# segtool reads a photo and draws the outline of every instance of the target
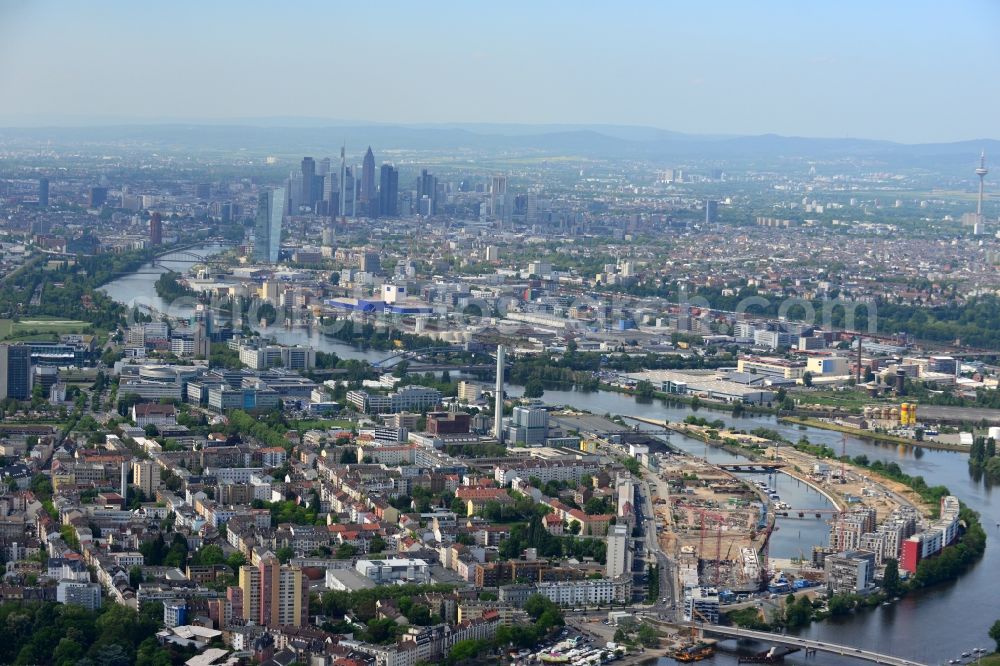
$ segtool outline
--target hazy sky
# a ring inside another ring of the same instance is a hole
[[[910,142],[1000,137],[1000,4],[999,0],[677,1],[622,2],[483,0],[456,2],[331,1],[179,0],[82,1],[0,0],[0,124],[229,119],[298,116],[408,123],[447,122],[600,123],[646,125],[694,133],[777,133],[786,135],[882,138]]]

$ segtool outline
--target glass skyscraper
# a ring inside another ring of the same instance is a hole
[[[23,343],[0,345],[0,399],[12,398],[18,400],[27,400],[31,398],[32,384],[31,348]]]
[[[254,231],[254,244],[252,257],[255,262],[262,263],[277,263],[280,250],[282,222],[285,204],[285,188],[278,188],[267,192],[262,192],[259,199]]]

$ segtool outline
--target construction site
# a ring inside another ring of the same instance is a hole
[[[865,507],[875,509],[877,521],[882,521],[900,508],[910,506],[917,507],[926,517],[931,509],[926,506],[918,494],[904,484],[881,477],[876,477],[865,469],[840,460],[822,461],[812,454],[798,450],[788,445],[773,445],[763,452],[765,458],[784,464],[784,472],[809,484],[828,498],[838,512],[844,512],[854,508]],[[781,508],[776,511],[781,516]]]
[[[753,461],[717,465],[681,451],[656,454],[658,471],[654,478],[655,511],[663,550],[675,557],[681,588],[707,587],[739,594],[757,591],[765,585],[770,569],[768,543],[776,519],[822,520],[832,525],[830,544],[815,543],[816,551],[844,550],[851,542],[839,536],[839,527],[860,510],[871,512],[871,524],[879,524],[914,506],[927,510],[915,493],[903,484],[870,475],[865,469],[839,460],[822,460],[810,452],[797,450],[792,445],[769,442],[770,446],[758,452]],[[737,475],[755,471],[760,478],[766,470],[772,486],[779,471],[810,486],[828,499],[831,505],[824,508],[793,508],[781,501],[767,481],[750,479]],[[803,553],[798,568],[809,570],[815,563]],[[819,574],[815,570],[800,573]],[[792,562],[782,562],[784,569]]]
[[[657,519],[672,528],[661,532],[661,546],[676,557],[682,586],[709,586],[747,592],[760,589],[762,568],[757,554],[764,548],[771,524],[767,509],[767,495],[759,486],[719,467],[689,455],[679,453],[661,455],[659,463],[658,483],[663,486],[656,501]]]

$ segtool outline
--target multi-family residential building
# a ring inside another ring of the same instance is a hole
[[[614,603],[624,603],[631,600],[632,583],[630,574],[614,579],[607,578],[570,581],[536,583],[535,588],[537,593],[564,607],[603,605]]]
[[[550,481],[566,482],[568,481],[579,482],[582,477],[595,475],[601,468],[596,462],[573,460],[549,460],[530,459],[522,461],[497,465],[494,473],[495,479],[500,485],[509,486],[516,477],[526,480],[532,477],[536,477],[544,484]]]
[[[309,594],[308,579],[304,577],[301,567],[280,564],[277,559],[269,558],[260,561],[258,565],[245,565],[240,568],[238,587],[240,591],[242,601],[241,608],[233,610],[244,620],[268,627],[293,626],[306,626],[309,621]]]

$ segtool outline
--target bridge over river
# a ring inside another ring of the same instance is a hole
[[[707,634],[736,639],[750,639],[766,643],[817,651],[832,654],[851,657],[879,664],[886,664],[892,666],[924,666],[920,663],[894,656],[839,644],[802,638],[796,636],[744,629],[745,628],[696,623],[687,623],[683,626],[693,627]]]

